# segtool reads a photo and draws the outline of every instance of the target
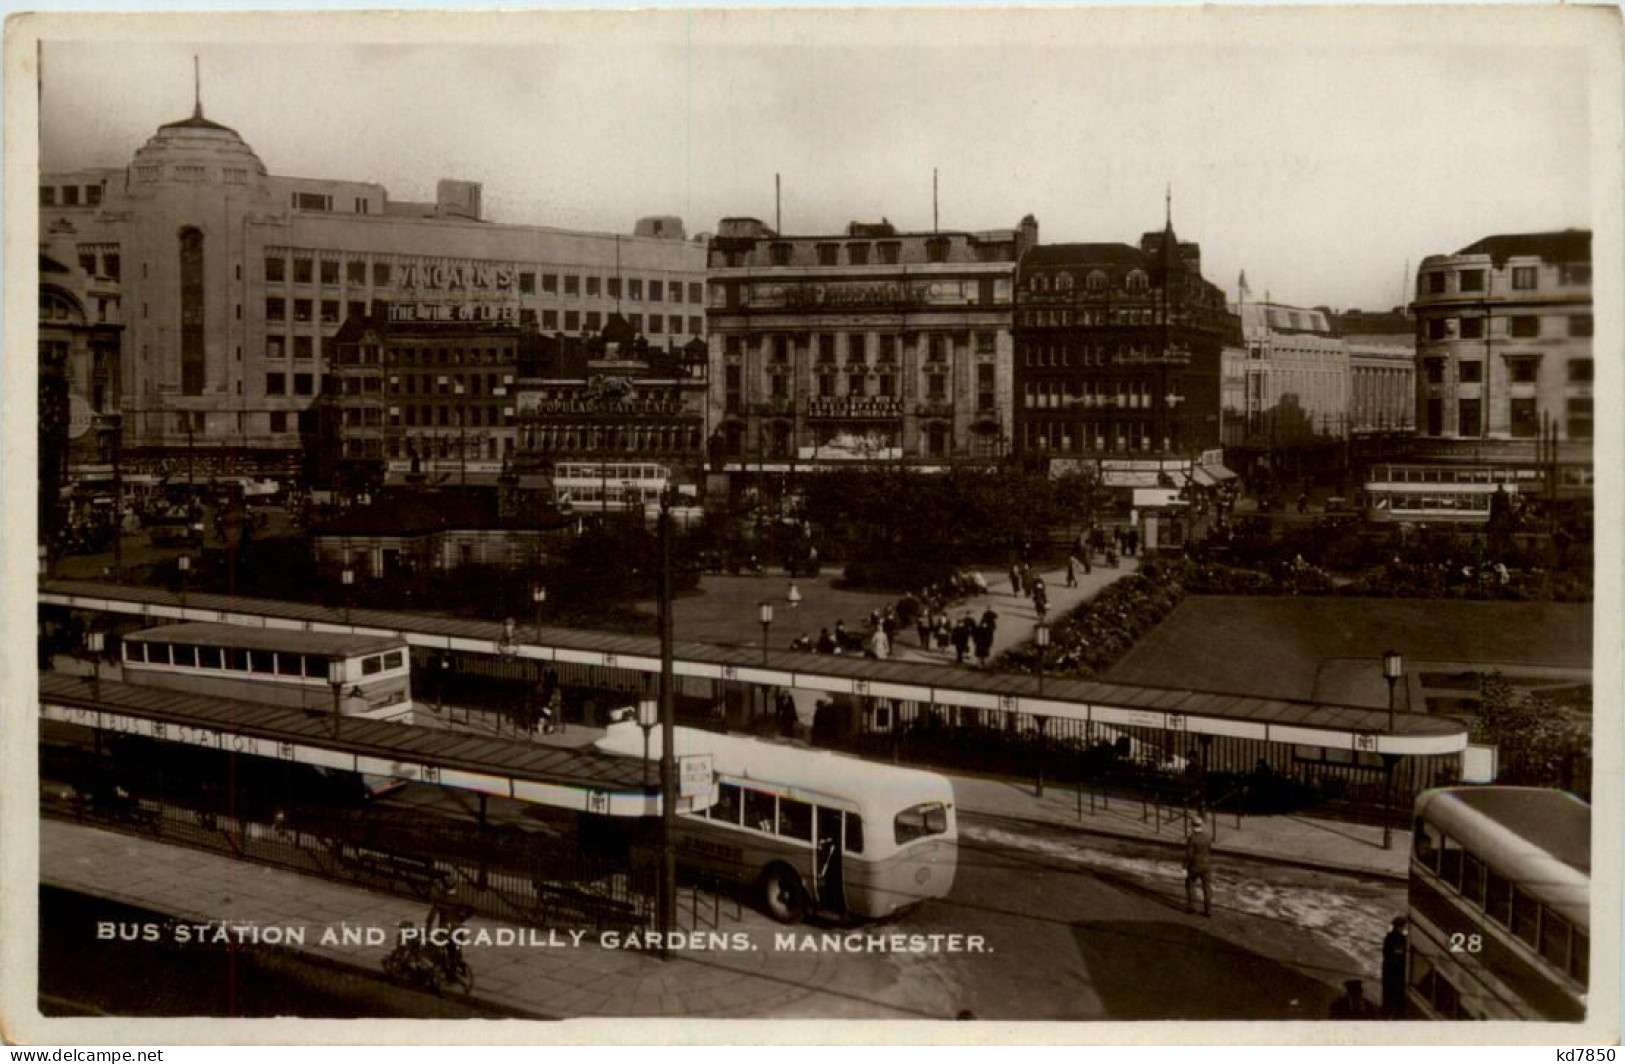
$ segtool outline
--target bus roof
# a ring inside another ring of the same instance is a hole
[[[1532,787],[1470,786],[1431,790],[1418,797],[1416,814],[1439,827],[1477,854],[1486,864],[1551,903],[1582,926],[1588,926],[1591,807],[1567,792]]]
[[[676,755],[712,754],[714,770],[719,774],[874,803],[902,808],[924,800],[954,801],[951,782],[939,774],[871,762],[832,752],[679,726],[676,730]],[[595,746],[607,753],[638,757],[643,754],[643,734],[636,722],[612,724]],[[663,748],[659,728],[650,731],[649,757],[658,759]]]
[[[318,655],[350,657],[406,647],[404,638],[248,626],[209,622],[189,622],[146,629],[124,636],[125,641],[188,643],[255,650],[284,651]]]

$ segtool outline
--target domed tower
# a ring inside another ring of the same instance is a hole
[[[131,428],[141,445],[175,447],[236,434],[244,365],[241,354],[249,321],[245,312],[251,232],[250,215],[272,208],[265,165],[235,130],[205,118],[198,102],[191,117],[161,126],[133,157],[126,174],[125,193],[130,227],[124,305],[128,325],[123,392],[140,412]]]

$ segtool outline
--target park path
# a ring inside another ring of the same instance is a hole
[[[1030,640],[1038,616],[1032,600],[1025,595],[1016,595],[1011,587],[1008,572],[980,571],[990,590],[965,600],[948,609],[950,621],[957,622],[961,615],[968,614],[977,621],[990,606],[998,616],[991,657],[996,658],[1005,651]],[[1090,574],[1078,572],[1078,587],[1066,588],[1065,566],[1035,570],[1044,580],[1048,594],[1048,617],[1051,622],[1097,594],[1105,587],[1138,569],[1138,558],[1123,557],[1115,568],[1096,564]],[[954,664],[956,655],[952,645],[944,649],[920,647],[915,629],[898,630],[892,645],[892,660]],[[967,667],[976,667],[968,654]]]

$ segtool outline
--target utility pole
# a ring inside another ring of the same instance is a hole
[[[661,660],[658,690],[662,742],[660,772],[661,792],[661,876],[660,880],[658,926],[662,933],[661,957],[669,958],[667,943],[676,925],[675,809],[677,798],[677,769],[675,755],[675,713],[673,667],[672,590],[670,548],[670,488],[662,494],[659,515],[660,568],[659,591],[659,633]]]

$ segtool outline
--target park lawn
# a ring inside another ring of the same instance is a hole
[[[1360,697],[1335,699],[1379,706],[1386,704],[1379,659],[1384,649],[1396,649],[1413,665],[1429,662],[1472,663],[1504,668],[1537,666],[1582,669],[1591,668],[1591,605],[1583,603],[1484,602],[1463,600],[1302,597],[1190,596],[1132,648],[1103,678],[1115,682],[1297,699],[1318,699],[1328,673],[1369,661],[1369,682],[1356,685]]]

